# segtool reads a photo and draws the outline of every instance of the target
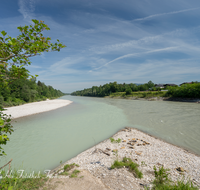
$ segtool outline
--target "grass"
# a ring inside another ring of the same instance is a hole
[[[6,172],[5,171],[1,171],[2,178],[0,182],[0,189],[7,190],[16,190],[20,189],[27,190],[31,188],[32,190],[38,189],[43,186],[48,179],[46,176],[41,174],[37,175],[27,174],[27,175],[26,179],[25,176],[20,177],[19,173],[17,173],[17,171],[12,172],[12,177],[10,176],[11,177],[6,176]]]
[[[65,170],[61,173],[58,175],[69,175],[70,178],[74,178],[78,176],[76,175],[81,172],[80,171],[75,169],[75,170],[72,171],[70,175],[69,171],[71,170],[75,167],[79,167],[79,165],[74,163],[72,164],[66,164],[63,169]]]
[[[68,171],[72,169],[76,166],[79,167],[79,165],[74,163],[72,164],[68,164],[64,166],[64,171]]]
[[[194,186],[192,182],[189,181],[185,182],[184,183],[184,179],[180,180],[179,180],[176,182],[172,182],[170,178],[169,177],[170,173],[168,172],[171,170],[167,169],[164,169],[163,166],[161,167],[157,170],[155,166],[154,165],[154,170],[155,178],[153,182],[153,190],[198,190],[198,188]]]
[[[23,175],[16,170],[14,170],[8,177],[6,171],[2,170],[0,173],[2,177],[0,180],[0,189],[5,190],[35,190],[45,186],[45,182],[47,182],[49,178],[45,175],[38,173],[39,174],[27,173],[23,173]],[[64,172],[63,172],[58,175],[67,175],[71,178],[77,177],[78,173],[80,173],[80,171],[76,169],[69,173],[69,171],[75,167],[79,167],[79,165],[74,163],[72,164],[68,164],[64,166]]]
[[[111,169],[119,168],[117,169],[125,167],[129,169],[129,172],[133,173],[134,176],[138,178],[142,178],[143,176],[142,172],[140,170],[139,172],[138,166],[140,166],[136,163],[135,163],[129,158],[124,157],[122,161],[117,161],[119,160],[114,161],[113,166],[112,164]]]
[[[114,138],[110,138],[111,143],[120,143],[121,141],[121,139],[119,137],[116,141]]]
[[[70,178],[78,177],[77,176],[77,174],[81,172],[78,170],[74,170],[70,176]]]

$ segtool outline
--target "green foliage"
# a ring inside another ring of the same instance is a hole
[[[77,174],[81,172],[78,170],[74,170],[70,176],[70,178],[78,177],[77,176]]]
[[[5,155],[5,153],[2,148],[1,145],[5,145],[9,139],[6,133],[13,133],[12,127],[10,123],[11,122],[10,117],[2,113],[2,106],[8,106],[17,105],[21,101],[19,100],[28,102],[33,101],[43,96],[48,97],[54,97],[61,93],[59,92],[55,92],[52,87],[48,86],[49,87],[43,86],[47,88],[38,93],[36,86],[33,75],[31,80],[30,78],[29,71],[23,65],[31,65],[29,58],[34,56],[39,55],[43,52],[55,51],[59,51],[66,46],[61,44],[58,39],[54,44],[50,42],[51,38],[43,36],[42,32],[45,30],[51,30],[43,21],[33,20],[33,24],[29,26],[19,27],[18,28],[21,33],[22,34],[14,38],[8,35],[5,31],[1,31],[0,42],[0,106],[0,116],[1,120],[0,132],[0,156]]]
[[[179,87],[168,87],[168,90],[167,95],[172,97],[179,98],[200,98],[200,83],[197,82],[196,84],[196,82],[191,84],[186,84],[182,85]]]
[[[121,139],[119,137],[116,141],[114,138],[110,138],[111,143],[120,143],[121,141]]]
[[[69,173],[65,171],[59,174],[60,175],[69,175]]]
[[[150,81],[149,82],[141,85],[134,84],[132,83],[128,84],[122,83],[124,84],[117,84],[117,82],[115,82],[103,85],[103,86],[100,85],[99,87],[95,86],[94,86],[91,88],[86,89],[78,91],[71,93],[71,95],[82,96],[94,96],[101,97],[108,96],[112,93],[116,93],[123,92],[127,95],[131,95],[133,90],[133,92],[140,91],[144,91],[149,90],[149,86],[155,85]]]
[[[190,183],[189,181],[185,183],[183,180],[182,181],[178,181],[175,183],[171,183],[171,184],[169,183],[161,185],[154,186],[152,189],[155,190],[198,190],[198,188],[193,185],[191,181]]]
[[[64,167],[64,171],[68,171],[74,168],[75,166],[79,167],[79,165],[74,163],[72,164],[66,164]]]
[[[135,163],[129,158],[124,157],[122,161],[117,161],[119,160],[114,161],[114,163],[111,167],[111,169],[119,168],[117,169],[125,167],[129,169],[129,172],[133,173],[134,176],[138,178],[142,178],[143,176],[142,172],[140,170],[139,172],[138,166],[140,166],[136,163]]]
[[[70,176],[70,178],[77,177],[77,174],[81,172],[80,171],[75,169],[71,174],[69,174],[69,171],[75,167],[75,166],[78,167],[79,167],[79,165],[74,163],[72,164],[66,164],[63,169],[64,169],[64,172],[63,172],[58,175],[70,175]]]
[[[130,95],[132,92],[132,90],[129,86],[129,88],[127,88],[125,92],[126,92],[126,95]]]
[[[158,168],[160,169],[158,171],[154,165],[154,170],[155,178],[153,182],[153,190],[198,190],[198,188],[193,185],[192,182],[188,181],[185,184],[184,180],[179,181],[179,180],[176,182],[172,182],[169,178],[169,169],[165,169],[162,167]]]
[[[2,145],[6,145],[7,143],[8,140],[9,142],[8,134],[7,136],[8,132],[10,135],[13,131],[12,127],[13,129],[13,127],[10,122],[11,122],[10,116],[9,116],[5,114],[3,114],[2,109],[3,108],[0,108],[0,156],[6,155],[2,147],[1,146]]]
[[[44,37],[42,33],[42,31],[46,30],[50,30],[50,28],[42,21],[34,20],[33,18],[33,24],[31,25],[22,27],[22,26],[18,27],[18,28],[21,33],[21,35],[20,35],[15,38],[10,37],[5,31],[2,31],[1,33],[3,37],[0,37],[0,63],[9,62],[9,63],[22,64],[29,64],[30,66],[31,61],[30,63],[29,57],[30,57],[41,54],[43,52],[56,51],[60,51],[60,49],[65,47],[66,46],[61,43],[55,43],[53,44],[50,42],[51,38],[49,37]]]
[[[159,168],[158,172],[155,166],[154,167],[155,181],[154,179],[153,184],[157,185],[161,184],[159,185],[162,185],[169,182],[170,181],[169,176],[169,169],[164,169],[163,166]]]
[[[139,98],[163,97],[168,97],[189,98],[200,98],[200,83],[198,82],[194,82],[191,84],[185,84],[180,87],[177,86],[173,87],[167,86],[168,92],[161,91],[160,87],[159,89],[154,87],[154,83],[152,81],[148,81],[150,82],[144,84],[138,85],[132,83],[128,84],[117,84],[117,82],[106,84],[102,86],[98,86],[100,87],[94,86],[91,88],[86,89],[78,91],[71,93],[71,95],[82,96],[97,96],[101,97],[108,96],[115,97],[119,96],[124,97],[130,97],[128,96]]]
[[[147,166],[147,165],[143,160],[141,163],[141,166]]]
[[[38,174],[33,175],[32,173],[27,175],[26,179],[24,175],[23,177],[19,176],[22,174],[17,173],[17,171],[12,172],[11,177],[9,177],[7,176],[5,171],[3,171],[1,172],[2,178],[0,182],[0,189],[7,190],[16,190],[21,189],[25,190],[32,189],[38,189],[44,185],[44,183],[49,179],[44,175]]]

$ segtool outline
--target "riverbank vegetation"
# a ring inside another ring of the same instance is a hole
[[[94,86],[91,88],[86,89],[78,91],[71,93],[71,95],[81,96],[85,96],[102,97],[109,96],[113,93],[120,92],[124,92],[128,95],[132,93],[132,92],[145,91],[150,89],[148,88],[152,88],[153,90],[157,90],[157,88],[154,88],[154,83],[151,81],[148,82],[148,83],[137,85],[139,84],[134,84],[132,83],[128,84],[122,83],[124,84],[117,84],[117,82],[115,82],[103,85],[103,86],[100,85],[99,87],[95,86]]]
[[[196,82],[195,82],[191,84],[184,84],[178,87],[168,87],[168,91],[167,91],[166,95],[170,97],[181,98],[200,98],[200,83]]]
[[[37,75],[34,76],[30,75],[28,70],[23,66],[31,64],[30,57],[34,56],[39,55],[44,52],[59,51],[66,46],[59,42],[59,40],[55,43],[51,43],[51,37],[44,37],[42,33],[45,30],[50,30],[49,26],[45,24],[44,25],[44,21],[40,21],[33,19],[31,25],[27,26],[27,25],[18,27],[20,35],[14,37],[8,36],[6,31],[1,31],[0,42],[0,156],[6,155],[1,145],[6,145],[7,141],[9,141],[8,132],[10,135],[13,131],[10,117],[2,112],[4,106],[10,106],[41,99],[43,99],[46,97],[50,97],[59,95],[61,93],[51,87],[47,87],[42,83],[35,84],[35,78]]]
[[[141,98],[147,98],[147,99],[156,97],[158,98],[162,97],[181,98],[200,98],[200,83],[198,82],[193,82],[190,84],[184,84],[180,86],[167,86],[164,88],[155,87],[155,85],[151,80],[147,83],[138,85],[139,84],[134,84],[132,83],[128,84],[122,83],[124,84],[117,84],[117,82],[110,83],[102,86],[98,86],[100,87],[94,86],[91,88],[89,88],[71,93],[71,95],[80,96],[104,97],[118,98],[122,97],[123,98],[129,98],[133,97],[134,99]]]
[[[166,169],[162,166],[157,169],[154,165],[154,179],[151,183],[151,189],[149,186],[145,186],[145,189],[150,190],[148,189],[157,190],[197,190],[199,189],[195,186],[194,186],[192,182],[188,180],[184,180],[184,178],[181,180],[175,181],[175,182],[170,179],[170,170],[168,169]],[[143,173],[138,169],[139,165],[138,164],[134,162],[129,158],[124,157],[122,161],[116,160],[115,160],[110,169],[115,169],[115,168],[119,169],[122,168],[127,168],[129,172],[133,173],[134,176],[141,179],[143,177]]]
[[[122,161],[117,161],[119,160],[114,161],[114,162],[111,167],[111,169],[113,169],[117,168],[117,169],[126,167],[127,169],[128,167],[129,172],[133,173],[133,175],[137,178],[142,178],[143,176],[142,172],[138,169],[139,165],[138,164],[134,162],[129,158],[124,157]]]
[[[129,94],[128,94],[125,92],[121,92],[111,93],[109,97],[114,98],[122,97],[123,98],[136,98],[134,99],[141,98],[146,98],[161,97],[165,97],[167,96],[167,92],[165,91],[144,91],[140,92],[141,91],[137,92],[132,92]]]
[[[39,189],[39,188],[44,186],[45,182],[49,179],[45,176],[47,175],[29,173],[28,174],[24,174],[19,172],[15,170],[8,175],[8,172],[4,172],[6,171],[5,170],[1,171],[1,177],[2,177],[0,181],[0,189],[9,190],[17,190],[21,189],[26,190],[30,189],[34,190]]]
[[[21,79],[11,79],[5,88],[0,87],[0,106],[5,107],[14,106],[30,102],[41,101],[43,100],[56,98],[61,96],[64,95],[60,90],[55,90],[52,86],[48,86],[41,82],[40,81],[36,82],[36,78],[33,78],[29,80],[28,78],[25,78]]]

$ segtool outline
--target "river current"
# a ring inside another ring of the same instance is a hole
[[[60,98],[74,101],[70,105],[51,111],[20,118],[13,121],[14,131],[10,137],[10,141],[3,148],[8,155],[0,159],[0,165],[6,164],[12,157],[12,167],[18,169],[25,169],[26,172],[50,170],[58,166],[62,160],[63,163],[81,152],[89,148],[111,136],[119,130],[127,126],[136,128],[173,144],[180,146],[200,155],[200,104],[181,102],[157,101],[127,100],[123,99],[96,98],[69,96],[64,96]]]

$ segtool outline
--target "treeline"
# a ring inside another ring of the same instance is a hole
[[[151,81],[150,81],[147,83],[139,85],[131,83],[129,84],[124,84],[126,83],[121,84],[117,84],[117,82],[109,83],[108,85],[108,83],[102,86],[100,84],[99,88],[98,86],[94,86],[91,88],[89,88],[71,93],[71,95],[82,96],[86,96],[101,97],[108,96],[112,93],[119,92],[126,92],[127,95],[131,94],[132,92],[141,91],[145,91],[150,89],[151,88],[152,90],[156,90],[155,86],[154,88],[154,83]]]
[[[184,84],[178,87],[168,87],[168,92],[165,94],[168,96],[178,98],[200,98],[200,83],[198,82],[194,82],[191,84]]]
[[[52,86],[48,86],[41,82],[40,81],[36,82],[36,78],[31,78],[33,79],[18,79],[10,80],[9,85],[8,83],[6,87],[0,86],[0,106],[5,107],[18,105],[29,102],[40,101],[45,100],[48,98],[50,99],[62,96],[63,95],[65,95],[59,90],[54,89]]]
[[[140,97],[141,94],[139,92],[143,91],[142,92],[142,97],[146,97],[155,96],[155,97],[160,96],[170,97],[179,98],[200,98],[200,82],[194,82],[186,84],[184,84],[180,86],[166,86],[165,90],[167,91],[158,93],[148,92],[151,91],[161,91],[161,88],[158,87],[156,88],[153,82],[151,80],[147,83],[139,85],[131,83],[129,84],[124,84],[126,83],[121,84],[117,84],[117,82],[106,84],[102,86],[94,86],[91,88],[89,88],[71,93],[71,95],[82,96],[91,96],[95,97],[114,96],[136,96]]]

